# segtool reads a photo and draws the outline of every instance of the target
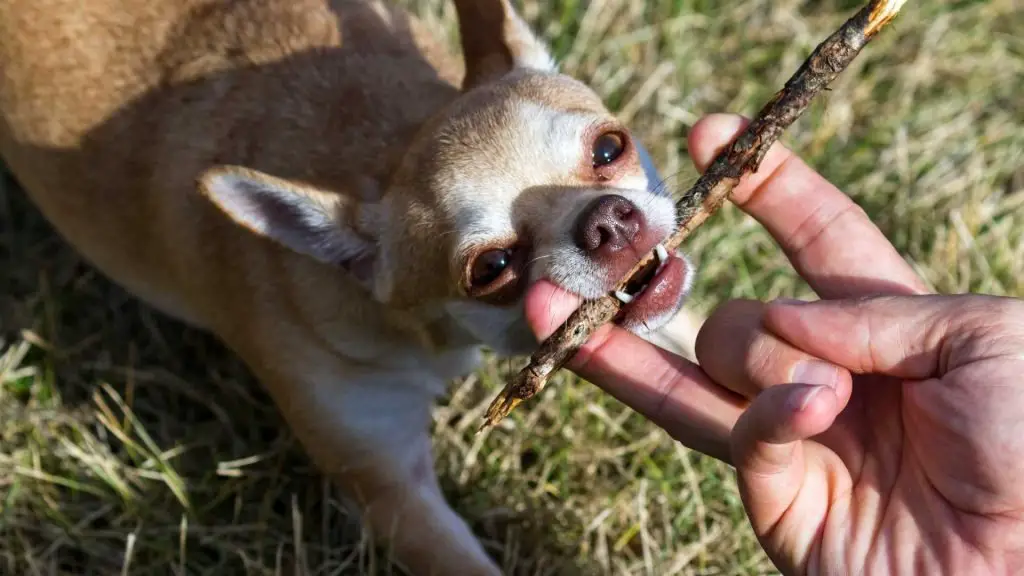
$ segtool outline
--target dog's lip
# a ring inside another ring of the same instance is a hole
[[[619,324],[630,329],[653,329],[657,327],[650,323],[675,313],[683,304],[685,293],[688,287],[688,276],[692,274],[687,261],[680,251],[669,252],[660,244],[656,244],[651,248],[658,253],[657,266],[653,274],[645,277],[646,281],[640,288],[629,288],[632,296],[618,292],[612,293],[624,303],[620,316]],[[594,299],[596,297],[584,297],[553,278],[546,276],[534,279],[531,284],[542,279],[551,283],[582,301]],[[613,290],[617,280],[606,289]]]
[[[666,254],[654,275],[635,295],[625,298],[630,301],[624,303],[621,314],[621,323],[628,327],[644,327],[653,328],[649,322],[668,313],[674,313],[682,303],[687,277],[690,271],[686,261],[678,255]],[[617,294],[621,301],[623,296]]]

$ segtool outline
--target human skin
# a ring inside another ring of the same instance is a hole
[[[567,366],[659,425],[681,443],[734,465],[746,511],[760,542],[779,569],[788,574],[1006,574],[1024,567],[1024,301],[980,295],[934,296],[858,206],[780,144],[772,147],[759,171],[740,183],[730,199],[767,229],[821,300],[811,303],[736,300],[723,304],[709,318],[697,339],[698,367],[615,326],[603,326]],[[547,283],[538,283],[527,293],[527,315],[538,337],[546,337],[575,309],[579,300]],[[691,157],[702,170],[747,122],[738,116],[712,115],[695,125],[689,136]]]

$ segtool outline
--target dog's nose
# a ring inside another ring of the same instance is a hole
[[[636,237],[644,224],[642,212],[630,200],[618,195],[604,195],[591,202],[580,214],[575,224],[574,239],[577,246],[588,253],[599,253],[608,254],[616,252],[629,245]]]

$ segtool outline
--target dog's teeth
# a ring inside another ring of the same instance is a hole
[[[622,291],[615,291],[614,296],[624,304],[628,304],[633,301],[633,297],[626,293]]]
[[[662,244],[658,244],[655,248],[655,252],[659,263],[663,264],[665,262],[669,259],[669,255],[667,250]]]

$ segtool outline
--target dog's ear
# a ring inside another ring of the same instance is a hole
[[[365,231],[378,229],[372,223],[377,216],[376,205],[326,192],[310,186],[278,178],[250,169],[232,166],[219,166],[205,172],[199,179],[199,190],[232,220],[257,234],[270,239],[294,251],[349,270],[361,282],[368,285],[371,281],[376,250],[376,238],[369,237]]]
[[[463,91],[500,77],[516,68],[530,68],[554,72],[556,66],[547,48],[536,37],[508,0],[455,0],[466,70]]]

